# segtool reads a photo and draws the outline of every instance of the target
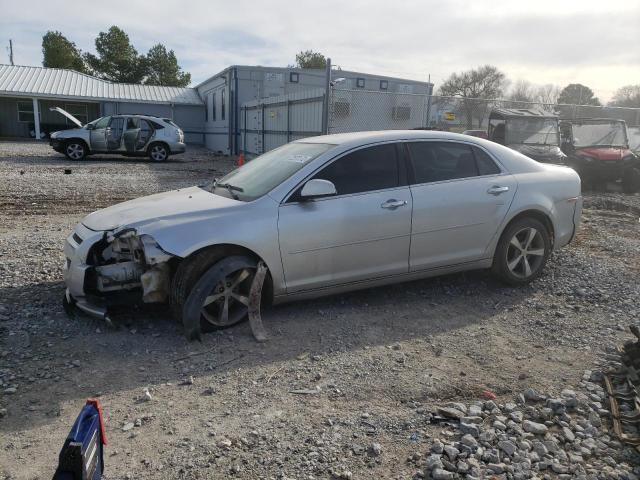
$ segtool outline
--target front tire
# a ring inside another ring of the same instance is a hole
[[[172,307],[175,318],[184,326],[188,339],[198,338],[201,332],[211,331],[230,327],[247,319],[249,292],[257,266],[256,260],[246,255],[220,249],[200,252],[182,262],[178,267],[172,282]]]
[[[86,145],[81,141],[77,141],[73,140],[66,143],[64,151],[66,156],[71,160],[78,161],[83,160],[87,155],[87,150]]]
[[[637,193],[640,189],[640,168],[631,168],[624,172],[622,180],[622,188],[624,193],[630,194]]]
[[[162,162],[168,159],[169,155],[169,151],[168,147],[164,144],[160,143],[154,143],[149,147],[148,154],[150,159],[155,162]]]
[[[503,233],[498,243],[494,257],[493,268],[494,273],[504,282],[514,286],[527,284],[540,275],[546,263],[551,251],[551,245],[550,233],[543,223],[534,218],[526,217],[511,223]]]

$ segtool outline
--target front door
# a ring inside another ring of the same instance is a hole
[[[91,145],[90,147],[92,151],[98,152],[107,151],[107,132],[111,117],[102,117],[93,124],[93,128],[90,132],[90,139]]]
[[[302,202],[298,191],[280,207],[278,220],[280,248],[288,292],[301,291],[407,272],[410,239],[412,198],[406,182],[406,175],[395,144],[391,143],[363,148],[345,155],[326,166],[312,177],[332,181],[336,187],[336,196]]]
[[[465,143],[425,141],[408,143],[414,174],[411,188],[414,204],[413,210],[410,261],[410,270],[415,271],[476,261],[492,256],[488,248],[510,207],[517,185],[514,177],[504,171],[483,149]]]

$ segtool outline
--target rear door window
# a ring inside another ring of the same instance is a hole
[[[399,186],[400,180],[400,174],[395,143],[364,148],[348,154],[335,161],[316,174],[313,178],[328,180],[334,183],[338,195],[344,195],[385,189]]]
[[[479,148],[474,146],[472,147],[477,164],[479,175],[495,175],[500,173],[502,171],[500,169],[493,159],[483,150]]]
[[[474,155],[469,145],[452,142],[413,142],[408,144],[416,184],[426,183],[473,177],[479,174]]]

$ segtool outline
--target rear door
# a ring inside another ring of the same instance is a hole
[[[109,127],[106,132],[107,134],[107,151],[117,151],[123,149],[122,143],[122,139],[125,125],[125,117],[112,117]]]
[[[476,261],[491,256],[488,247],[507,213],[513,199],[517,185],[515,178],[509,174],[483,149],[467,143],[435,141],[423,141],[407,143],[413,169],[411,190],[413,198],[413,207],[410,264],[410,270],[415,271]]]
[[[407,272],[411,224],[411,194],[406,181],[406,170],[398,155],[398,145],[389,143],[364,148],[345,154],[326,166],[312,177],[332,181],[336,187],[337,195],[310,201],[301,201],[295,194],[280,207],[278,224],[281,254],[288,292],[307,290]]]
[[[123,135],[123,141],[126,151],[131,153],[135,152],[138,139],[140,135],[139,119],[135,117],[126,117],[126,128]]]

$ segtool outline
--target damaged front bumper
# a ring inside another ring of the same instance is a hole
[[[142,303],[159,303],[168,301],[170,290],[171,262],[175,256],[163,250],[151,236],[139,233],[133,228],[123,228],[110,231],[97,232],[79,224],[65,242],[65,262],[64,277],[66,285],[66,302],[90,315],[108,320],[108,312],[110,307]]]

